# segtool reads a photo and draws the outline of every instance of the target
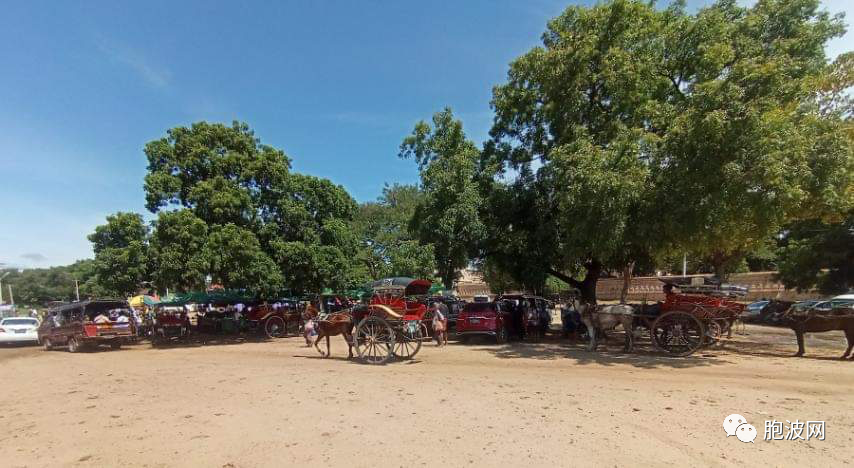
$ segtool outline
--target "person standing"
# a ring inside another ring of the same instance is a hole
[[[442,304],[438,302],[433,302],[433,315],[432,324],[435,338],[438,346],[442,346],[447,344],[447,320],[446,316],[441,309]]]

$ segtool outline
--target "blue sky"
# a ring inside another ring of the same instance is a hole
[[[6,2],[0,23],[0,263],[29,267],[64,264],[93,255],[86,235],[110,213],[117,211],[145,212],[142,184],[146,164],[142,146],[172,127],[200,120],[230,122],[235,119],[249,122],[263,142],[283,149],[293,160],[294,170],[328,178],[342,185],[359,201],[374,200],[385,182],[416,182],[415,164],[397,159],[397,147],[416,122],[449,104],[464,121],[469,135],[479,142],[485,138],[492,118],[489,103],[492,85],[503,82],[509,61],[537,44],[546,22],[572,3],[564,0],[499,1],[377,2],[372,1],[168,2]],[[825,2],[829,10],[854,13],[853,1],[833,0]],[[851,34],[831,44],[831,55],[853,48]]]

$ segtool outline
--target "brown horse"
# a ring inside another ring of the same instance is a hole
[[[331,354],[330,341],[330,336],[342,335],[348,345],[348,359],[353,358],[352,345],[353,341],[352,334],[354,323],[352,315],[347,311],[343,311],[327,315],[324,320],[318,320],[318,310],[309,304],[305,314],[310,318],[315,321],[315,329],[317,332],[317,337],[314,343],[315,347],[324,358],[328,358]],[[322,338],[326,338],[326,354],[320,349],[319,343]]]
[[[834,309],[826,314],[818,314],[814,309],[798,313],[790,310],[785,313],[781,323],[795,331],[798,345],[798,351],[795,356],[803,356],[805,351],[804,346],[804,333],[811,333],[839,330],[844,331],[848,347],[840,359],[846,359],[854,346],[854,310],[848,309]]]

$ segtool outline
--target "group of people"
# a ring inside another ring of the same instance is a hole
[[[93,322],[97,324],[102,323],[127,323],[131,320],[126,309],[113,309],[108,311],[101,311],[94,317]]]

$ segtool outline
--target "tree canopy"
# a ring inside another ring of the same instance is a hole
[[[229,126],[216,123],[199,122],[187,127],[177,127],[168,131],[166,136],[148,143],[144,148],[149,164],[144,186],[147,208],[157,215],[150,237],[141,216],[122,213],[109,217],[107,225],[99,227],[90,238],[95,246],[96,262],[105,285],[123,293],[133,293],[147,277],[145,267],[150,265],[151,279],[159,289],[187,290],[203,288],[208,280],[229,289],[244,289],[271,297],[286,288],[293,292],[318,292],[327,287],[342,289],[362,284],[368,280],[352,254],[359,249],[359,239],[349,226],[357,212],[357,204],[342,187],[322,178],[291,172],[289,159],[282,151],[260,143],[248,125],[236,122]]]
[[[485,227],[481,221],[479,213],[482,201],[476,178],[479,152],[474,143],[467,139],[462,127],[462,122],[454,118],[451,108],[447,108],[433,116],[433,126],[421,120],[417,123],[411,135],[405,138],[400,148],[400,158],[413,158],[419,167],[423,197],[416,207],[411,226],[422,242],[432,244],[438,273],[445,287],[450,289],[453,285],[457,272],[468,265],[485,233]]]
[[[148,249],[148,228],[139,214],[120,212],[107,217],[105,225],[98,226],[88,239],[92,242],[95,255],[94,268],[98,283],[103,288],[112,295],[123,296],[132,295],[139,289],[143,282],[148,281],[149,266]]]
[[[805,290],[815,289],[826,294],[841,294],[854,288],[854,211],[839,223],[829,223],[818,220],[803,221],[789,227],[785,232],[779,257],[779,275],[785,286]]]
[[[109,296],[116,293],[104,289],[100,284],[96,275],[95,260],[91,259],[77,261],[70,265],[45,268],[26,269],[21,271],[13,269],[0,270],[0,274],[9,273],[3,280],[3,287],[11,286],[13,290],[15,303],[30,306],[41,306],[54,301],[71,301],[76,299],[75,279],[79,288],[80,298]],[[8,293],[4,291],[4,300],[9,301]]]
[[[420,243],[416,233],[411,232],[410,225],[417,207],[425,196],[416,185],[395,185],[384,187],[382,195],[374,202],[360,204],[358,215],[354,218],[353,227],[362,244],[359,255],[359,259],[367,276],[373,279],[398,276],[422,278],[429,278],[433,276],[435,269],[433,245]]]
[[[494,88],[495,121],[483,157],[484,174],[492,181],[490,211],[511,210],[515,214],[493,213],[491,229],[511,233],[497,239],[492,249],[503,253],[507,269],[532,277],[531,270],[553,274],[580,288],[588,299],[595,297],[595,282],[603,266],[616,267],[627,262],[647,261],[676,250],[709,257],[718,275],[725,275],[723,265],[739,259],[779,231],[787,220],[836,211],[850,203],[851,139],[844,136],[842,118],[818,105],[820,90],[839,88],[824,54],[824,44],[844,31],[841,19],[818,10],[818,0],[761,1],[749,9],[724,0],[689,15],[682,1],[660,11],[645,1],[616,0],[589,7],[571,7],[549,23],[542,45],[511,62],[507,83]],[[580,266],[587,270],[583,282],[566,275]],[[506,182],[509,167],[513,180]]]

